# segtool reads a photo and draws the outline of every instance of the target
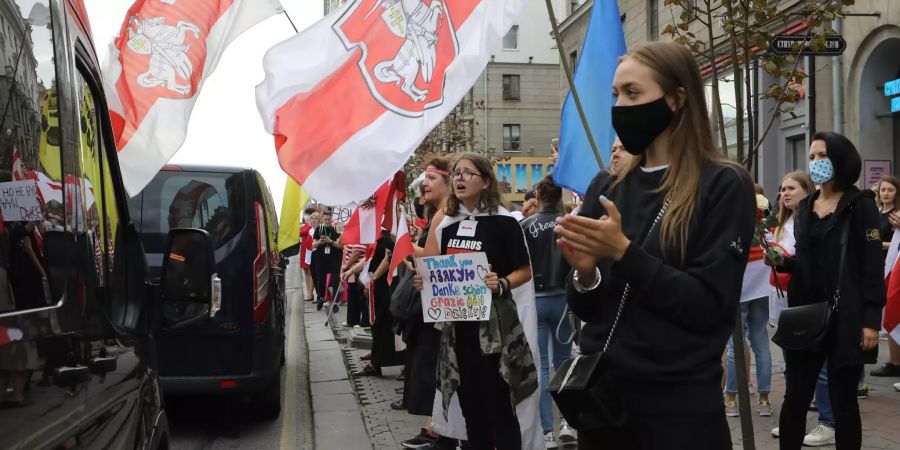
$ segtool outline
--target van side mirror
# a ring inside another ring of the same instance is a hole
[[[221,282],[215,272],[215,260],[213,243],[209,233],[201,229],[171,229],[168,234],[168,242],[162,266],[160,295],[163,300],[171,300],[202,303],[209,303],[209,317],[214,317],[221,307]]]

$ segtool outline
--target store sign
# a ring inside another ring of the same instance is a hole
[[[816,56],[835,56],[843,54],[847,46],[846,42],[842,36],[826,36],[821,48],[812,48],[817,38],[804,36],[788,35],[780,35],[774,37],[769,44],[770,51],[777,54],[796,54]]]
[[[552,173],[554,165],[548,157],[513,157],[506,160],[502,160],[495,163],[496,176],[499,183],[501,191],[508,200],[515,201],[522,201],[525,193],[533,189],[534,185],[546,176]]]
[[[892,174],[892,162],[889,160],[864,160],[864,187],[872,187],[882,179],[882,177],[887,176]]]
[[[900,112],[900,78],[899,78],[892,81],[886,82],[884,86],[884,95],[890,99],[891,105],[891,112],[893,113]]]

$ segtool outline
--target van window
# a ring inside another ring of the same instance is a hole
[[[0,313],[53,306],[60,297],[63,280],[47,267],[48,247],[56,240],[49,235],[64,230],[65,206],[61,167],[59,118],[53,34],[48,0],[5,1],[0,9],[0,89]]]
[[[219,248],[240,232],[245,227],[247,215],[246,190],[243,173],[238,173],[160,171],[139,196],[132,198],[129,203],[132,219],[139,224],[139,229],[145,249],[149,253],[164,253],[168,231],[173,228],[198,228],[206,230],[211,236],[215,247]]]

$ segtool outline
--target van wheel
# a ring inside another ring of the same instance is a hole
[[[273,377],[270,383],[259,395],[257,402],[257,408],[261,417],[269,420],[273,420],[278,418],[281,412],[281,402],[282,398],[281,391],[281,369]]]

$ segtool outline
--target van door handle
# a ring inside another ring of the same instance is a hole
[[[55,369],[53,378],[56,385],[60,387],[70,387],[89,381],[90,373],[88,366],[64,366]]]
[[[117,368],[117,357],[98,357],[91,359],[90,364],[89,363],[90,372],[96,374],[103,374],[115,371]]]

